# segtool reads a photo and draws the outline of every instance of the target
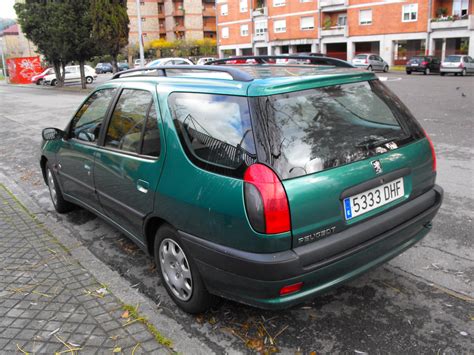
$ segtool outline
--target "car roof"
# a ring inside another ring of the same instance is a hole
[[[246,96],[261,96],[302,90],[319,87],[378,79],[373,73],[357,69],[347,68],[337,68],[328,66],[290,65],[238,65],[234,66],[226,65],[224,70],[221,66],[194,66],[188,69],[183,66],[167,66],[158,68],[134,69],[117,73],[112,80],[98,87],[100,89],[109,86],[118,86],[123,85],[142,86],[159,85],[161,92],[173,92],[178,91],[223,94]],[[165,72],[166,75],[155,73]],[[231,76],[227,71],[232,72]],[[147,70],[149,74],[144,74]]]

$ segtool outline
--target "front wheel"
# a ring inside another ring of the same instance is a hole
[[[39,79],[36,81],[36,85],[42,85],[43,83],[43,79]]]
[[[389,70],[389,66],[388,65],[383,68],[383,72],[388,72]]]
[[[441,77],[442,76],[445,76],[445,72],[440,72]]]
[[[57,79],[53,79],[51,82],[51,86],[57,86]]]
[[[371,65],[369,66],[368,66],[367,70],[369,71],[373,71],[373,69]]]
[[[205,287],[198,269],[192,257],[186,250],[175,229],[167,225],[163,225],[156,233],[154,248],[154,256],[156,265],[164,285],[168,293],[173,300],[180,308],[186,312],[194,314],[203,312],[207,310],[214,300],[214,296],[210,295]]]
[[[70,211],[73,209],[73,205],[64,199],[58,183],[53,171],[51,167],[47,164],[46,171],[47,183],[50,194],[51,199],[54,207],[57,212],[62,214]]]
[[[428,68],[426,68],[423,73],[425,74],[423,75],[429,75],[430,73],[430,69]]]
[[[410,71],[406,71],[406,72],[407,75],[411,75],[412,72]]]
[[[93,82],[93,78],[89,76],[87,77],[86,78],[86,82],[87,84],[91,84]]]
[[[461,73],[461,76],[466,76],[467,72],[466,73],[466,69],[463,69]]]

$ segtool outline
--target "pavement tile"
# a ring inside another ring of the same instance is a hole
[[[141,324],[136,323],[126,327],[122,327],[121,304],[114,295],[109,294],[102,298],[96,298],[85,290],[93,292],[102,286],[75,260],[59,246],[57,241],[53,238],[27,213],[1,184],[0,187],[0,354],[21,352],[16,346],[29,353],[53,354],[67,349],[57,338],[79,344],[84,354],[109,353],[117,344],[129,354],[138,341],[143,341],[145,345],[136,350],[136,354],[150,352],[154,353],[159,350],[169,351],[155,341],[150,332]],[[2,264],[9,267],[2,268]]]

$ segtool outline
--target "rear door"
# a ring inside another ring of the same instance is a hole
[[[254,113],[257,118],[256,141],[259,159],[271,166],[281,178],[289,200],[294,247],[337,233],[357,223],[399,204],[424,190],[426,186],[433,183],[430,147],[418,125],[402,103],[376,79],[372,81],[326,87],[256,99],[257,108]]]
[[[110,118],[105,135],[102,148],[95,154],[95,185],[100,201],[106,214],[118,224],[132,234],[138,237],[142,234],[142,227],[144,219],[153,209],[155,193],[163,165],[162,136],[160,127],[161,123],[155,92],[132,87],[123,88]]]

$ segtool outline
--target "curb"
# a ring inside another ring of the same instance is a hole
[[[77,260],[81,266],[93,275],[99,283],[106,284],[111,293],[120,300],[123,304],[140,304],[140,309],[139,313],[146,315],[150,323],[164,336],[173,340],[173,350],[184,354],[189,353],[206,355],[215,353],[208,346],[197,339],[191,337],[182,327],[177,321],[159,312],[155,303],[148,299],[137,290],[131,288],[131,284],[108,266],[97,258],[63,226],[54,220],[40,208],[38,204],[19,187],[16,183],[0,172],[0,181],[37,219],[41,223],[47,228],[62,245],[68,249],[73,258]]]

